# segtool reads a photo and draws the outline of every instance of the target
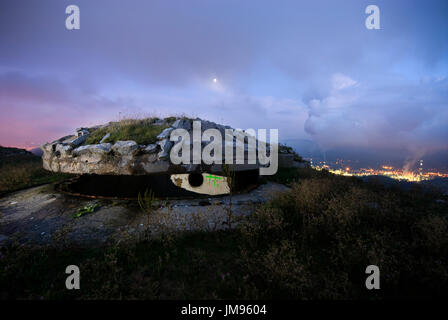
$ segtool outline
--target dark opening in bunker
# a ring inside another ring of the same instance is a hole
[[[196,187],[198,187],[202,185],[204,181],[203,175],[199,173],[190,173],[188,177],[188,180],[191,186]]]
[[[211,197],[211,195],[201,194],[184,189],[176,185],[171,179],[169,174],[133,176],[119,175],[91,175],[87,174],[76,177],[58,185],[58,189],[63,192],[73,195],[95,198],[109,198],[136,199],[139,193],[144,194],[146,190],[152,190],[156,198],[196,198]],[[234,193],[240,193],[248,191],[257,186],[259,174],[258,170],[249,170],[235,173]],[[202,173],[190,173],[188,176],[188,182],[194,187],[198,187],[205,183]]]

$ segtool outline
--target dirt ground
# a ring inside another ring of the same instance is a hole
[[[210,231],[227,228],[229,197],[183,200],[171,200],[158,203],[149,214],[141,209],[137,201],[121,200],[94,200],[66,195],[55,190],[54,185],[49,184],[12,193],[0,198],[0,246],[13,242],[40,244],[57,244],[63,241],[71,245],[85,246],[101,245],[111,241],[120,241],[138,239],[144,232],[154,234],[161,232],[176,232],[184,230],[206,230]],[[277,192],[288,189],[284,185],[273,183],[266,183],[246,194],[232,195],[232,211],[236,224],[239,217],[247,215],[254,211],[256,204],[265,202]],[[72,217],[80,208],[93,203],[98,205],[94,212],[86,214],[78,218]]]

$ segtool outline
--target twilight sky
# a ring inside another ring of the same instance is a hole
[[[427,152],[448,150],[448,1],[376,0],[248,1],[234,0],[128,0],[55,0],[35,1],[1,0],[0,5],[0,145],[33,147],[71,133],[77,127],[99,124],[126,116],[164,115],[184,113],[241,128],[279,128],[280,140],[295,138],[313,140],[324,148],[357,147]],[[381,9],[381,30],[366,30],[364,9],[370,4],[376,4]],[[65,27],[65,8],[72,3],[80,6],[81,30],[68,31]]]

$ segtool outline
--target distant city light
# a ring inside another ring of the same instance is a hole
[[[335,174],[347,176],[366,176],[379,175],[386,176],[393,179],[410,181],[414,182],[418,182],[426,180],[430,180],[436,178],[448,178],[448,173],[440,172],[435,169],[428,168],[427,170],[423,170],[423,160],[419,161],[418,172],[407,171],[401,168],[395,168],[389,165],[382,165],[379,169],[367,168],[351,168],[347,166],[344,166],[344,162],[352,162],[349,160],[338,160],[330,164],[325,161],[316,161],[311,159],[311,163],[312,167],[318,170],[326,170]]]

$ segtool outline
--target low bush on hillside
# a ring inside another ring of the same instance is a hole
[[[248,271],[248,279],[256,285],[258,298],[322,298],[326,299],[434,297],[443,295],[448,288],[448,205],[435,201],[439,195],[426,194],[417,188],[409,192],[364,183],[355,178],[351,178],[329,175],[325,177],[316,177],[295,183],[290,191],[284,192],[253,216],[254,221],[242,227],[243,242],[242,267]],[[379,266],[381,273],[381,290],[368,291],[365,287],[365,268],[371,264]]]
[[[355,178],[335,176],[324,172],[313,172],[308,169],[300,169],[290,173],[295,177],[290,190],[279,194],[270,202],[257,208],[256,212],[231,230],[187,233],[146,238],[135,242],[108,245],[104,248],[42,247],[12,246],[1,249],[0,270],[0,298],[48,299],[56,298],[103,299],[114,298],[187,299],[381,299],[442,297],[448,289],[448,207],[438,194],[425,193],[416,188],[408,192],[363,182]],[[71,264],[79,265],[81,272],[81,290],[66,290],[64,269]],[[381,290],[366,290],[366,266],[374,264],[381,269]]]

